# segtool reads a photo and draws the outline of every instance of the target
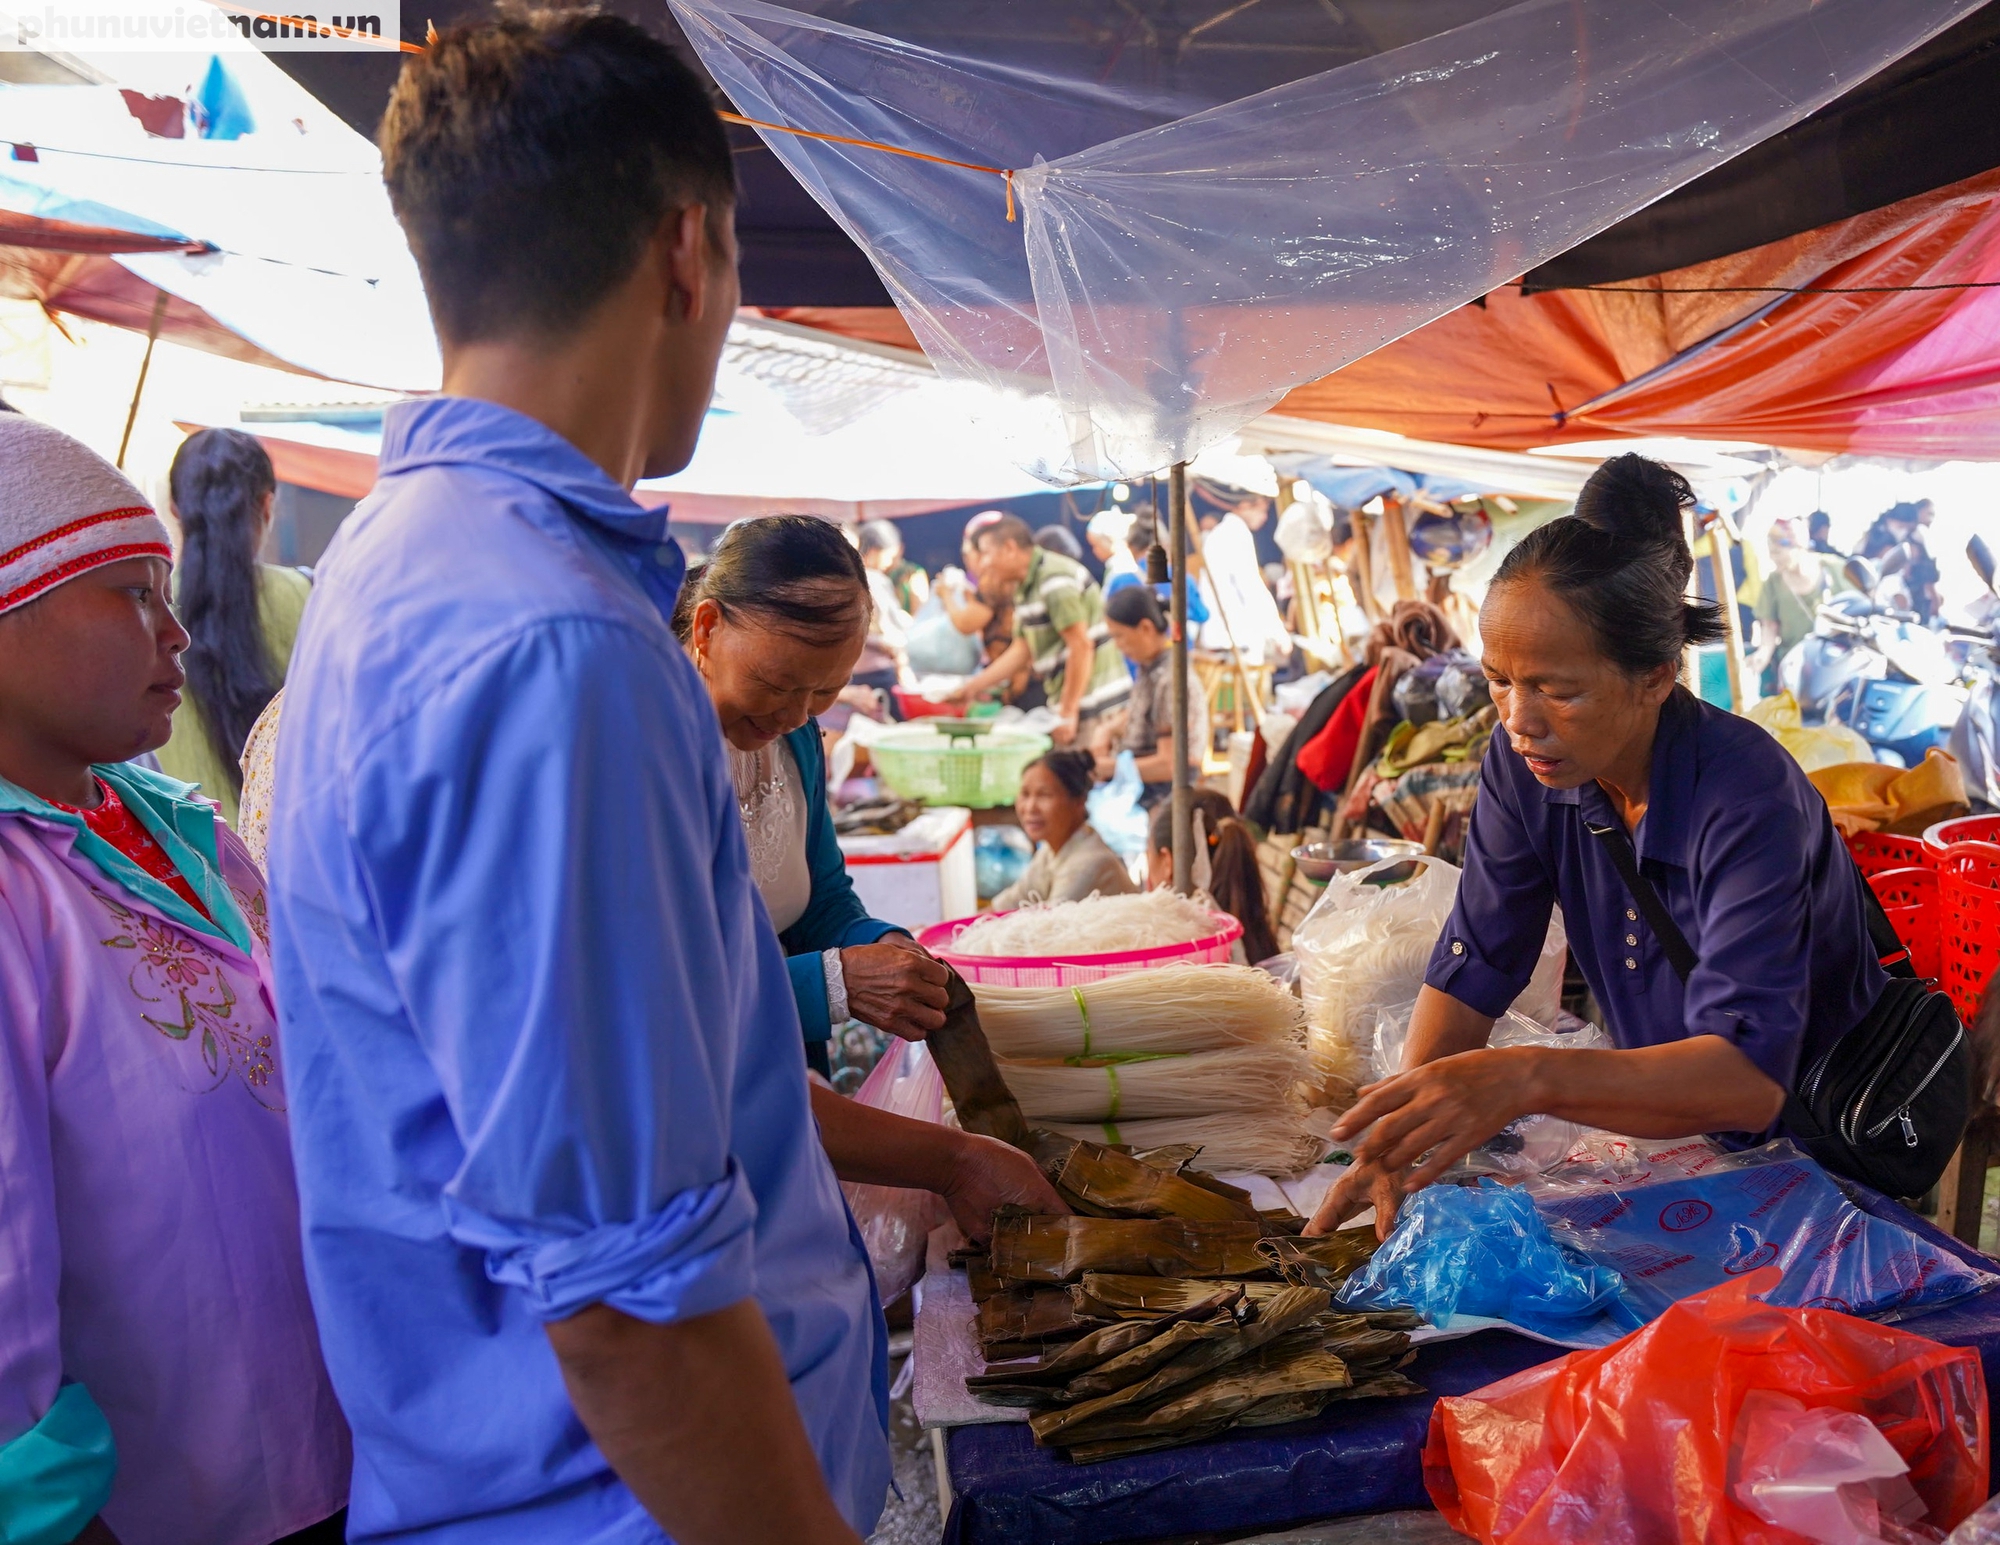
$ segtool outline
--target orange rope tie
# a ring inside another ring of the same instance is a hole
[[[1006,194],[1006,220],[1012,224],[1017,219],[1014,195],[1014,170],[956,160],[876,141],[798,128],[751,118],[723,110],[717,115],[726,122],[763,130],[875,150],[938,164],[1000,176],[1004,179]]]

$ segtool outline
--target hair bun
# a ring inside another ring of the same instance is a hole
[[[1628,453],[1605,460],[1589,479],[1575,504],[1575,516],[1597,530],[1629,540],[1664,543],[1687,549],[1682,513],[1695,504],[1695,494],[1686,479],[1672,468],[1634,453]]]

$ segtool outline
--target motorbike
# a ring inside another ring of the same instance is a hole
[[[2000,702],[2000,621],[1976,628],[1954,628],[1953,632],[1969,643],[1967,666],[1974,681],[1966,705],[1951,733],[1948,750],[1958,760],[1968,795],[1987,808],[2000,808]],[[1987,588],[1988,597],[2000,603],[2000,592],[1995,589],[1995,559],[1984,540],[1976,536],[1967,545],[1967,557]]]
[[[1827,599],[1818,608],[1813,631],[1780,660],[1780,681],[1798,703],[1803,724],[1847,724],[1868,741],[1878,761],[1912,767],[1933,747],[1944,747],[1962,715],[1967,694],[1960,683],[1965,669],[1939,634],[1921,625],[1914,613],[1884,604],[1875,597],[1880,578],[1866,559],[1848,558],[1844,571],[1853,589]]]

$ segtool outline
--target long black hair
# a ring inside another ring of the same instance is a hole
[[[237,794],[241,789],[240,758],[248,733],[281,684],[282,668],[273,658],[261,621],[258,549],[262,539],[266,501],[277,489],[272,460],[255,438],[239,430],[212,427],[192,434],[176,452],[169,474],[172,505],[183,535],[175,585],[181,620],[192,640],[183,657],[189,690],[204,731]]]
[[[685,645],[691,633],[694,608],[704,599],[715,603],[726,621],[741,623],[747,618],[809,644],[830,646],[848,639],[872,614],[868,575],[860,556],[837,525],[810,515],[777,515],[739,520],[727,528],[703,566],[684,583],[672,619],[673,630]]]
[[[1572,513],[1536,528],[1504,557],[1491,586],[1533,577],[1562,600],[1589,626],[1602,653],[1629,675],[1638,676],[1661,665],[1678,663],[1686,647],[1724,638],[1723,614],[1718,603],[1691,600],[1684,594],[1694,565],[1683,528],[1683,511],[1694,505],[1694,495],[1684,476],[1661,464],[1630,453],[1606,460],[1588,480]]]
[[[1193,792],[1195,812],[1201,816],[1211,867],[1209,893],[1215,902],[1242,924],[1245,959],[1253,964],[1279,953],[1270,920],[1262,872],[1257,860],[1255,835],[1221,791],[1198,787]],[[1154,808],[1149,827],[1149,844],[1154,850],[1172,851],[1172,803],[1164,802]]]

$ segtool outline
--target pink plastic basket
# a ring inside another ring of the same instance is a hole
[[[918,942],[955,970],[970,984],[1017,987],[1054,987],[1078,985],[1165,965],[1228,963],[1232,947],[1244,931],[1237,918],[1212,913],[1221,928],[1216,934],[1193,941],[1138,950],[1086,955],[1047,957],[1010,957],[956,953],[950,948],[960,933],[978,919],[971,917],[934,924],[918,933]]]

